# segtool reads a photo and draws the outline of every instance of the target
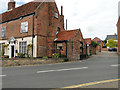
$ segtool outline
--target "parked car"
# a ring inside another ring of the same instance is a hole
[[[117,48],[112,48],[112,51],[116,51],[117,53]]]
[[[109,48],[108,51],[112,51],[112,48]]]
[[[117,48],[109,48],[108,51],[113,51],[117,52]]]

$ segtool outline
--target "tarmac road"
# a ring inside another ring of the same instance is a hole
[[[70,86],[83,84],[86,83],[97,82],[101,81],[118,79],[118,68],[119,66],[118,61],[118,57],[116,53],[108,52],[103,52],[93,56],[87,60],[81,62],[81,61],[66,63],[62,64],[48,65],[34,66],[16,67],[4,68],[2,69],[3,75],[0,76],[1,78],[2,76],[2,84],[3,88],[61,88]],[[117,84],[115,87],[118,88]],[[79,88],[78,86],[77,88]]]

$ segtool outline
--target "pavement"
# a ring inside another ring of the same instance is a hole
[[[119,68],[118,60],[118,56],[116,53],[112,52],[104,52],[100,53],[96,54],[98,55],[94,55],[90,58],[86,60],[74,62],[58,64],[37,66],[30,66],[18,67],[14,67],[2,68],[2,75],[0,75],[1,78],[2,76],[2,87],[5,88],[62,88],[76,86],[76,88],[105,88],[103,87],[110,88],[118,88],[118,66]],[[80,85],[84,85],[85,86],[83,86]],[[94,85],[93,83],[94,81]]]

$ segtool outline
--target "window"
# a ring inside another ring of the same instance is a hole
[[[19,53],[21,53],[26,54],[27,52],[27,42],[19,42]]]
[[[28,22],[22,22],[21,25],[21,33],[25,33],[28,32]]]
[[[57,50],[63,50],[63,45],[64,44],[61,43],[57,44]]]
[[[55,18],[59,19],[58,18],[58,13],[56,11],[54,14]]]
[[[57,32],[61,31],[61,30],[59,26],[57,31],[59,31]]]
[[[102,41],[97,41],[98,44],[102,43],[100,42]]]
[[[2,52],[2,45],[6,43],[0,43],[0,52]]]
[[[5,37],[6,35],[6,27],[2,27],[1,30],[1,37]]]

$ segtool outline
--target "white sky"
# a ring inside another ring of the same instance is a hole
[[[65,22],[67,18],[68,20],[68,28],[69,30],[76,29],[80,28],[83,34],[84,38],[91,38],[98,37],[102,39],[103,41],[106,37],[106,35],[110,35],[116,33],[117,33],[117,29],[116,25],[118,20],[118,1],[120,1],[120,0],[56,0],[57,5],[60,12],[61,5],[63,5],[63,7],[64,13],[63,11],[65,18]],[[7,4],[9,0],[0,0],[0,13],[1,13],[7,10]],[[23,3],[21,2],[26,3],[32,0],[15,0],[17,3],[16,7],[22,4]]]

